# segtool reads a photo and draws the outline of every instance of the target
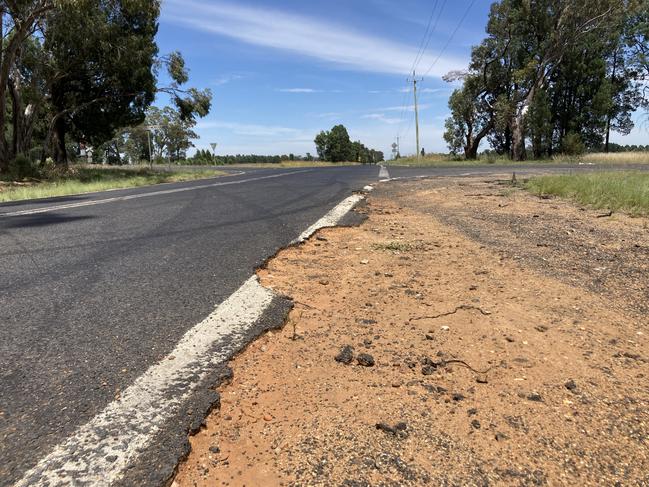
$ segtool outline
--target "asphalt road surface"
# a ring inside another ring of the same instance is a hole
[[[256,267],[289,243],[351,193],[379,180],[379,168],[373,167],[278,170],[248,170],[242,174],[210,180],[35,201],[0,204],[0,485],[48,485],[59,484],[45,474],[32,471],[42,460],[100,413],[156,364],[171,353],[185,334],[203,320],[249,279]],[[155,441],[138,449],[138,457],[128,465],[128,472],[121,480],[123,484],[156,485],[167,480],[186,445],[186,428],[198,426],[217,397],[208,390],[226,372],[216,363],[212,372],[180,406],[183,415],[168,418],[168,423],[152,432]],[[522,174],[540,169],[507,167],[418,169],[414,168],[390,168],[390,177],[449,176],[517,171]],[[280,325],[288,308],[286,303],[276,302],[264,312],[264,327]],[[543,166],[543,171],[576,170],[568,166]],[[175,386],[166,388],[164,397],[173,402]],[[62,462],[53,462],[47,469],[62,468]],[[255,333],[250,333],[240,340],[251,340]],[[66,447],[74,454],[75,444]]]

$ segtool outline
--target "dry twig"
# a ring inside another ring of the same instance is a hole
[[[417,321],[427,319],[436,319],[456,314],[459,310],[474,310],[479,311],[482,315],[487,316],[491,315],[492,313],[488,311],[483,310],[482,308],[470,305],[463,305],[456,307],[453,311],[445,313],[440,314],[435,316],[427,316],[411,318],[410,321]]]

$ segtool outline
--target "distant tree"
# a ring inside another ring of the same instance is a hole
[[[349,136],[347,129],[342,125],[336,125],[329,131],[324,131],[317,135],[315,139],[316,148],[320,159],[330,162],[341,162],[353,160],[355,155],[354,146]]]
[[[160,160],[167,158],[172,161],[178,161],[186,159],[187,150],[193,146],[192,140],[198,139],[198,135],[192,130],[196,123],[193,119],[183,119],[179,111],[170,107],[166,107],[162,109],[156,107],[152,107],[149,111],[145,122],[146,126],[151,133],[153,146],[153,154],[155,159]]]

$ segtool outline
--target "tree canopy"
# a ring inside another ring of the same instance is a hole
[[[342,125],[336,125],[329,131],[323,131],[318,134],[315,139],[315,143],[318,155],[321,160],[329,162],[359,162],[365,164],[375,164],[384,160],[384,156],[382,152],[369,149],[359,141],[352,142],[347,129]]]
[[[568,147],[609,148],[611,131],[627,134],[633,129],[632,113],[647,100],[642,91],[642,81],[647,80],[647,20],[649,5],[648,0],[603,0],[596,2],[585,0],[501,0],[492,5],[484,41],[473,49],[468,71],[459,75],[464,85],[455,91],[450,100],[451,117],[447,120],[445,138],[453,154],[463,152],[467,159],[476,159],[480,142],[488,141],[493,150],[517,160],[525,159],[530,151],[535,157],[547,157]]]
[[[159,93],[168,95],[179,118],[191,124],[196,116],[205,116],[211,107],[211,91],[184,87],[189,77],[180,53],[161,57],[155,40],[160,12],[160,0],[33,0],[24,2],[0,2],[3,46],[0,62],[0,171],[7,170],[10,162],[19,155],[27,155],[34,159],[34,151],[39,152],[41,161],[50,156],[59,164],[66,165],[69,143],[97,146],[118,140],[124,128],[143,124],[149,108]],[[172,82],[167,86],[159,86],[158,80],[161,70],[166,70]]]

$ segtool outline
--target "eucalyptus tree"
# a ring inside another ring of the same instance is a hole
[[[142,124],[148,108],[158,95],[167,96],[183,120],[192,120],[198,116],[205,116],[211,108],[211,91],[185,87],[189,77],[182,56],[177,52],[161,57],[156,41],[161,0],[0,0],[0,33],[3,40],[0,56],[0,172],[5,171],[10,161],[19,154],[30,152],[35,136],[43,144],[42,159],[50,155],[61,165],[67,164],[66,142],[71,140],[97,146],[112,139],[121,128]],[[165,70],[170,83],[161,86],[157,83]]]
[[[603,0],[596,2],[584,0],[502,0],[492,5],[484,41],[474,49],[468,72],[464,77],[464,86],[451,97],[450,105],[452,116],[447,123],[447,139],[456,150],[462,145],[468,158],[473,158],[476,144],[486,137],[497,152],[510,155],[515,160],[526,159],[526,141],[531,140],[535,156],[540,157],[552,154],[568,133],[583,140],[589,147],[597,147],[608,138],[611,131],[627,133],[633,125],[631,115],[637,103],[637,81],[629,61],[629,50],[623,42],[625,26],[630,15],[629,6],[648,0]],[[641,58],[642,49],[636,47],[637,59]]]
[[[59,164],[67,164],[66,134],[95,146],[111,139],[119,128],[140,123],[144,120],[147,107],[154,101],[156,90],[156,78],[153,68],[159,52],[155,40],[160,10],[160,1],[142,0],[79,0],[72,7],[54,10],[48,15],[43,29],[44,37],[43,47],[49,60],[46,80],[48,97],[52,110],[49,116],[49,131],[45,141],[45,151],[51,147],[54,159]]]
[[[49,13],[58,8],[65,8],[74,4],[74,0],[2,0],[0,4],[0,38],[2,42],[0,57],[0,172],[7,170],[9,161],[15,157],[12,145],[7,136],[8,114],[7,105],[10,80],[13,76],[15,90],[20,90],[19,86],[15,84],[17,77],[17,62],[25,45],[30,39]]]

